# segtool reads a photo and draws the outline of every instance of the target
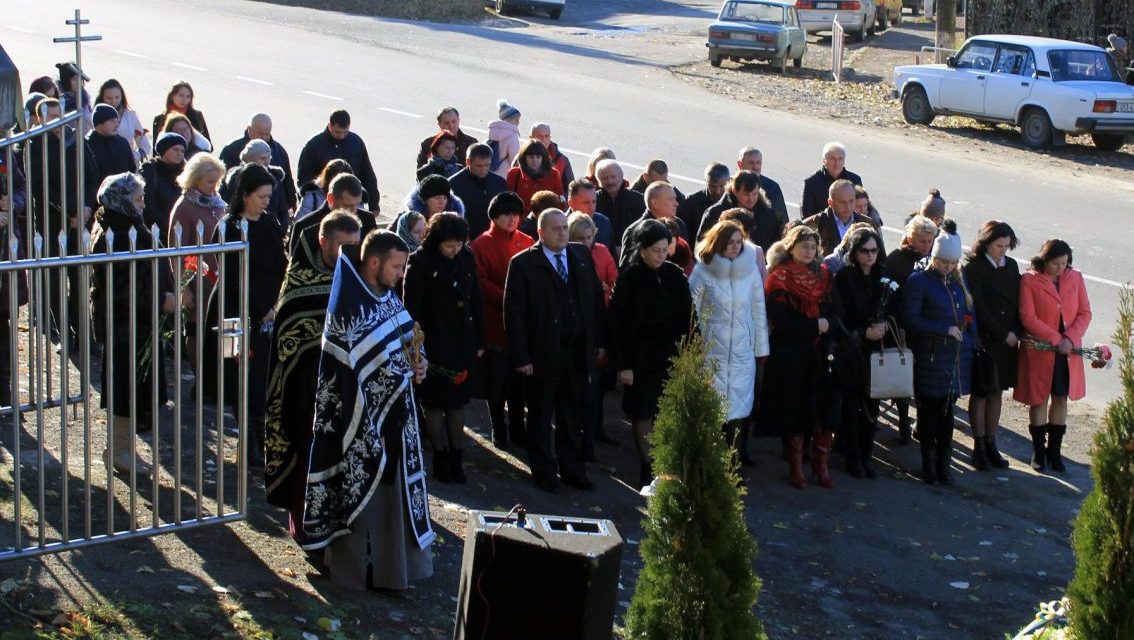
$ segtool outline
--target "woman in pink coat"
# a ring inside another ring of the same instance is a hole
[[[1070,356],[1072,348],[1082,348],[1082,339],[1090,323],[1092,315],[1083,277],[1079,271],[1072,269],[1072,249],[1064,240],[1052,239],[1045,242],[1039,254],[1032,259],[1031,269],[1023,275],[1020,287],[1020,320],[1029,339],[1053,345],[1058,351],[1047,351],[1033,348],[1026,339],[1020,348],[1018,382],[1014,394],[1015,400],[1029,405],[1031,435],[1033,443],[1032,468],[1041,472],[1047,464],[1057,473],[1065,470],[1061,455],[1061,443],[1066,430],[1067,401],[1083,399],[1085,392],[1083,358]]]

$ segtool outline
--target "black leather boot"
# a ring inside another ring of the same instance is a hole
[[[1033,453],[1031,463],[1032,469],[1040,473],[1044,470],[1047,464],[1046,453],[1046,436],[1049,425],[1029,425],[1029,431],[1032,439]]]
[[[971,464],[977,471],[988,471],[990,468],[987,452],[986,438],[982,436],[980,437],[974,437],[973,441],[971,459]]]
[[[467,480],[466,474],[463,468],[463,450],[453,449],[449,453],[449,460],[448,458],[451,479],[459,484],[466,484]]]
[[[448,449],[437,449],[434,450],[433,465],[433,478],[438,481],[444,483],[452,483],[453,479],[449,459],[450,458]]]
[[[1009,461],[1002,456],[998,449],[995,436],[990,433],[985,439],[985,446],[986,456],[990,465],[995,468],[1002,469],[1010,467]]]
[[[936,483],[937,479],[936,473],[935,454],[931,446],[922,445],[921,450],[922,465],[921,478],[924,483],[931,485]]]
[[[1061,425],[1047,424],[1048,440],[1046,447],[1046,452],[1047,461],[1054,472],[1062,473],[1066,470],[1061,453],[1061,447],[1063,438],[1066,431],[1066,425]]]

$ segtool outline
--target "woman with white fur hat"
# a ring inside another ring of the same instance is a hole
[[[959,268],[963,252],[960,236],[942,230],[935,240],[928,269],[912,273],[903,288],[904,321],[907,331],[912,334],[912,348],[914,355],[914,385],[922,458],[922,479],[927,484],[951,484],[950,463],[955,399],[969,393],[973,357],[977,342],[976,325],[972,299]]]

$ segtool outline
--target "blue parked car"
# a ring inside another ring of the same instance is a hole
[[[710,25],[707,46],[709,50],[709,60],[713,67],[719,67],[725,58],[738,62],[749,60],[768,60],[783,73],[789,58],[795,67],[801,67],[807,45],[806,34],[802,27],[794,1],[768,0],[726,0],[722,6],[717,20]]]

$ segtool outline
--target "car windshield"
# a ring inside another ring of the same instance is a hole
[[[1047,53],[1053,81],[1102,81],[1121,82],[1117,71],[1110,56],[1102,51],[1080,50],[1054,50]]]
[[[784,7],[780,6],[764,4],[739,2],[729,2],[723,8],[720,16],[721,20],[740,22],[760,22],[780,24],[784,23]]]

